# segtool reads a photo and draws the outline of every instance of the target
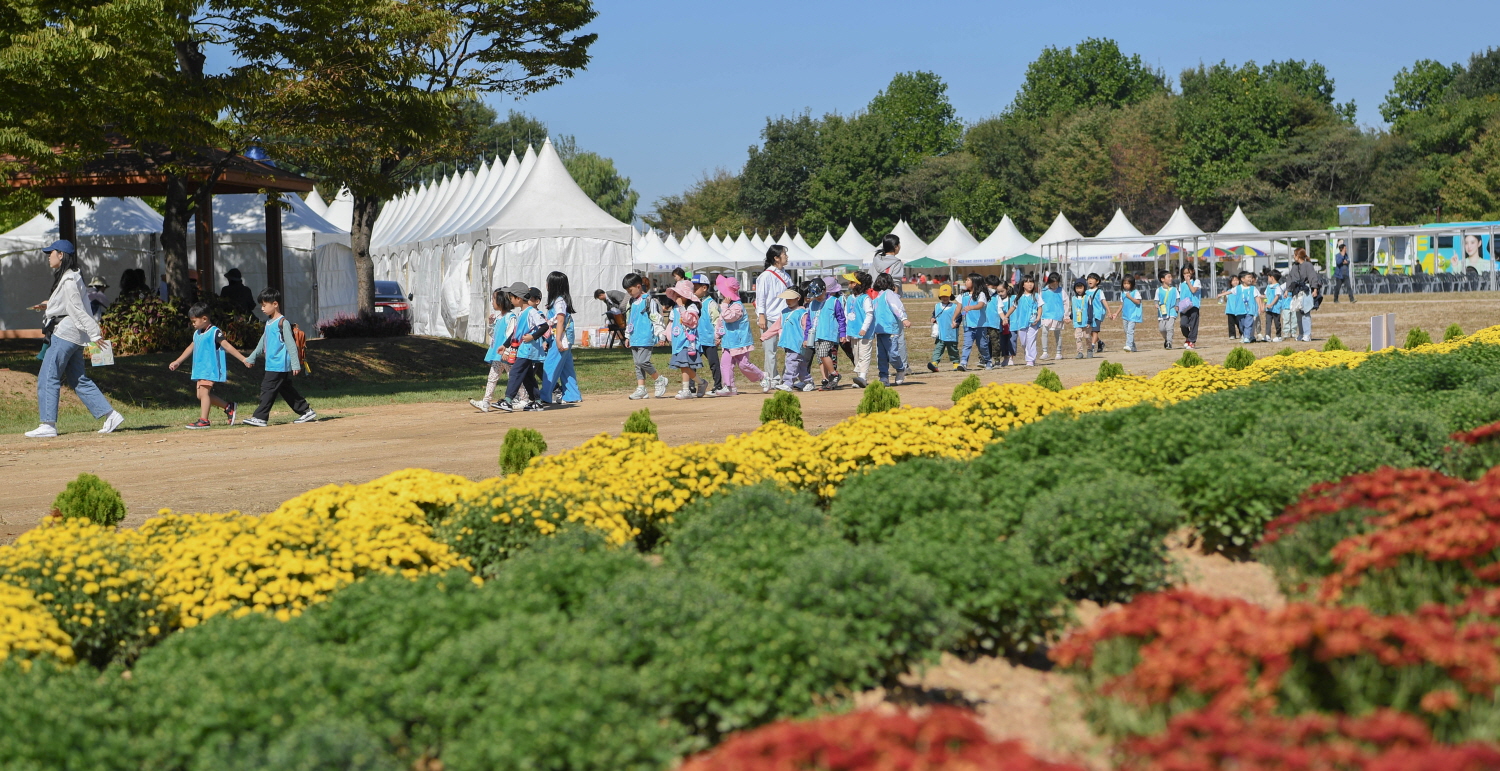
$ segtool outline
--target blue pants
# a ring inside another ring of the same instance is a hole
[[[893,346],[895,341],[895,335],[877,333],[876,340],[878,375],[880,381],[885,384],[888,380],[890,366],[893,358],[897,360],[897,369],[900,370],[899,352],[895,351]]]
[[[56,424],[61,386],[66,385],[73,390],[95,419],[105,418],[114,411],[109,402],[97,386],[85,373],[84,348],[54,335],[44,357],[37,379],[38,408],[41,423]]]
[[[965,328],[961,361],[961,365],[967,367],[969,363],[971,350],[976,346],[979,348],[981,364],[986,365],[990,364],[990,352],[988,342],[988,329],[981,327]]]
[[[571,350],[561,352],[556,345],[552,345],[546,353],[542,365],[543,374],[540,397],[540,401],[550,404],[553,396],[556,384],[561,383],[563,391],[563,401],[568,402],[582,401],[576,377]]]
[[[1256,314],[1244,314],[1239,316],[1239,327],[1242,340],[1253,340],[1254,329]]]

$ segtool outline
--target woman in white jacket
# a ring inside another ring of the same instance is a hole
[[[46,349],[37,383],[40,426],[24,435],[31,438],[48,438],[57,436],[56,425],[61,386],[65,384],[72,389],[94,417],[105,421],[100,433],[111,433],[123,423],[123,416],[113,408],[97,386],[85,373],[84,348],[88,343],[102,340],[100,326],[89,311],[86,288],[79,272],[74,246],[68,241],[60,239],[45,250],[54,276],[53,291],[48,300],[40,305],[44,313],[44,330],[50,329],[50,342]]]

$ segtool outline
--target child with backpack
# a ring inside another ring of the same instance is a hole
[[[785,351],[785,365],[782,380],[775,388],[784,391],[810,391],[814,388],[810,374],[810,361],[806,354],[806,345],[809,328],[808,308],[804,307],[805,295],[802,289],[794,286],[779,293],[778,297],[786,302],[786,308],[781,315],[777,346]]]
[[[257,299],[267,320],[265,329],[258,345],[243,361],[247,367],[252,367],[261,354],[265,353],[265,373],[262,384],[259,404],[253,416],[244,420],[245,425],[265,427],[275,400],[279,394],[298,416],[293,422],[305,423],[317,420],[317,415],[293,384],[292,378],[303,370],[304,344],[305,336],[299,339],[300,331],[281,314],[282,295],[279,290],[268,286],[260,292]]]
[[[212,392],[214,385],[227,382],[226,351],[243,363],[246,359],[209,320],[209,305],[200,302],[193,305],[189,310],[189,316],[194,328],[193,340],[179,357],[168,365],[170,371],[174,371],[191,355],[193,364],[192,374],[200,404],[200,418],[186,427],[190,429],[205,429],[210,427],[209,417],[212,406],[223,409],[229,426],[235,423],[238,403],[226,401]]]
[[[1068,317],[1066,296],[1061,287],[1061,275],[1055,271],[1047,275],[1046,286],[1040,293],[1042,309],[1039,336],[1041,340],[1041,359],[1046,360],[1048,356],[1048,341],[1050,337],[1055,360],[1062,360],[1061,342],[1064,323]]]
[[[481,412],[490,412],[494,394],[499,378],[507,373],[516,359],[516,348],[513,342],[516,319],[515,304],[505,289],[495,289],[492,298],[493,317],[492,340],[484,358],[490,367],[485,390],[482,400],[469,400],[470,405]]]

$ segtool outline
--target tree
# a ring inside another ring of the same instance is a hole
[[[808,183],[822,162],[819,147],[822,124],[805,113],[794,117],[768,118],[761,133],[762,145],[749,147],[747,160],[740,177],[740,208],[748,216],[773,229],[794,227],[807,208]]]
[[[1103,108],[1077,113],[1049,139],[1049,148],[1038,163],[1039,186],[1033,194],[1032,225],[1039,232],[1045,230],[1059,211],[1066,212],[1069,219],[1082,233],[1095,233],[1102,229],[1113,213],[1114,203],[1110,185],[1113,174],[1108,138],[1109,112]]]
[[[1176,129],[1176,100],[1168,94],[1159,94],[1149,99],[1112,112],[1106,140],[1112,173],[1109,182],[1113,204],[1121,208],[1138,227],[1152,230],[1166,222],[1179,202],[1168,162],[1180,142]]]
[[[808,208],[798,225],[800,231],[814,233],[840,228],[852,221],[871,231],[887,231],[896,223],[898,216],[888,199],[889,182],[902,173],[898,154],[894,151],[892,125],[863,114],[850,118],[831,114],[824,117],[819,166],[808,182]]]
[[[1491,122],[1488,129],[1472,147],[1451,165],[1441,196],[1444,211],[1450,216],[1463,219],[1484,220],[1500,219],[1500,118]]]
[[[1422,59],[1414,63],[1411,68],[1403,68],[1394,76],[1393,86],[1380,107],[1381,116],[1387,123],[1398,124],[1408,113],[1419,112],[1442,100],[1454,79],[1463,69],[1458,65],[1444,65],[1432,59]]]
[[[562,161],[574,180],[596,204],[620,221],[628,223],[633,221],[640,194],[631,187],[631,179],[620,175],[612,160],[591,152],[580,152],[571,148]],[[567,137],[571,145],[572,137]]]
[[[947,154],[957,148],[964,129],[946,95],[946,84],[934,73],[922,71],[896,74],[888,86],[871,100],[866,111],[869,118],[886,126],[890,133],[890,149],[895,153],[898,166],[904,170],[912,167],[924,156]]]
[[[1118,107],[1137,102],[1167,90],[1165,74],[1147,67],[1138,54],[1124,56],[1114,40],[1089,38],[1072,47],[1060,49],[1049,46],[1028,66],[1025,79],[1009,110],[1012,114],[1033,119],[1046,118],[1056,113],[1069,113],[1089,107]]]
[[[513,152],[519,157],[523,155],[527,146],[540,147],[549,135],[547,126],[537,118],[515,110],[509,110],[504,121],[495,119],[495,112],[490,110],[491,120],[475,133],[473,144],[483,153],[492,154],[504,158]]]
[[[1038,185],[1037,163],[1043,153],[1043,122],[1009,114],[978,122],[969,128],[964,137],[964,150],[975,157],[979,173],[992,184],[998,201],[997,211],[1010,213],[1017,222],[1025,223],[1031,221],[1032,193]]]
[[[1500,48],[1489,48],[1483,53],[1472,54],[1467,67],[1456,74],[1450,87],[1452,98],[1476,98],[1500,94]]]
[[[481,93],[526,94],[552,87],[587,65],[595,35],[578,33],[596,14],[589,0],[428,0],[421,2],[378,0],[287,2],[280,0],[245,0],[227,12],[225,25],[245,66],[263,70],[277,87],[256,115],[283,142],[280,151],[334,184],[348,185],[355,201],[351,241],[359,283],[361,312],[373,311],[374,285],[369,239],[382,201],[406,187],[422,164],[459,159],[473,135],[461,109],[466,101]]]
[[[666,196],[655,201],[655,213],[641,217],[652,228],[684,234],[694,227],[704,231],[716,230],[726,234],[744,229],[753,229],[756,224],[740,211],[738,204],[740,193],[740,178],[721,168],[710,174],[705,174],[681,195]]]

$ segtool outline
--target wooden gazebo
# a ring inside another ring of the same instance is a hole
[[[212,188],[214,194],[277,192],[296,193],[312,191],[315,181],[266,163],[216,149],[201,150],[191,156],[178,156],[172,153],[147,154],[118,141],[103,155],[65,172],[48,173],[26,168],[10,175],[5,184],[12,188],[29,188],[44,198],[59,198],[59,237],[76,243],[76,223],[73,199],[166,195],[170,169],[186,179],[191,189],[199,186],[217,167],[218,173]],[[214,295],[213,213],[211,205],[196,207],[194,233],[200,295]],[[283,291],[281,208],[269,202],[265,208],[266,234],[267,285]]]

